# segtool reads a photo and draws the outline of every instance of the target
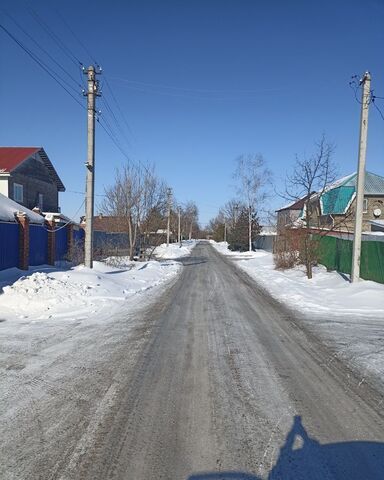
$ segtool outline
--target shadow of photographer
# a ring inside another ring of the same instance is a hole
[[[268,480],[384,480],[384,443],[363,441],[357,441],[321,444],[315,439],[310,437],[304,427],[300,416],[294,416],[293,425],[287,436],[284,444],[281,448],[279,456],[274,466],[267,477]],[[229,471],[227,472],[217,472],[197,473],[189,476],[187,480],[262,480],[253,474],[239,471]]]

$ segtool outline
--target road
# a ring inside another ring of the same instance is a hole
[[[381,394],[356,376],[316,339],[302,328],[300,319],[273,300],[228,258],[224,258],[207,243],[199,243],[194,250],[177,281],[149,306],[141,311],[140,323],[134,329],[123,317],[89,341],[89,349],[81,354],[91,357],[99,351],[96,371],[88,363],[72,380],[76,398],[56,388],[54,400],[34,412],[38,418],[12,446],[7,444],[8,479],[113,480],[249,480],[268,479],[355,480],[384,478],[384,419]],[[67,362],[76,362],[80,354],[74,352]],[[105,349],[100,347],[100,338],[104,338]]]

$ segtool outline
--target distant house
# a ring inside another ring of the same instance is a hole
[[[301,226],[301,220],[306,200],[308,199],[308,195],[296,200],[285,206],[276,211],[277,215],[277,230],[285,227]]]
[[[31,210],[36,207],[45,212],[59,212],[59,204],[58,193],[66,190],[50,160],[42,147],[0,147],[0,193]]]

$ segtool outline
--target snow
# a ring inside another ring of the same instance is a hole
[[[154,256],[157,258],[170,259],[175,259],[184,257],[189,256],[193,247],[195,246],[196,242],[195,240],[191,240],[187,241],[183,241],[181,246],[177,243],[173,243],[168,245],[168,246],[164,243],[157,247],[154,252]]]
[[[335,355],[345,359],[364,375],[368,372],[382,382],[384,377],[384,285],[370,281],[362,281],[350,284],[348,278],[336,272],[328,272],[324,266],[314,267],[313,278],[308,280],[302,267],[283,271],[274,269],[273,254],[262,250],[242,253],[229,251],[225,242],[217,243],[211,241],[212,245],[221,253],[232,257],[238,266],[252,277],[275,298],[289,307],[295,312],[301,313],[302,319],[310,330],[317,334],[335,351]]]
[[[58,320],[80,315],[99,317],[112,313],[125,305],[129,305],[129,301],[141,296],[150,294],[152,289],[163,284],[176,276],[182,267],[178,262],[170,261],[129,262],[125,260],[119,268],[107,265],[101,262],[94,262],[94,268],[90,269],[80,266],[73,268],[55,268],[47,266],[32,267],[27,273],[15,268],[0,272],[0,305],[1,319],[13,322],[23,319],[29,319],[33,321],[41,321],[52,318]]]
[[[24,212],[29,219],[31,223],[38,224],[43,224],[45,220],[42,216],[34,212],[19,204],[0,193],[0,221],[7,222],[15,222],[15,214],[19,212]]]

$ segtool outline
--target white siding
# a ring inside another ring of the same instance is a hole
[[[3,196],[9,197],[9,175],[0,175],[0,194],[5,195]]]

